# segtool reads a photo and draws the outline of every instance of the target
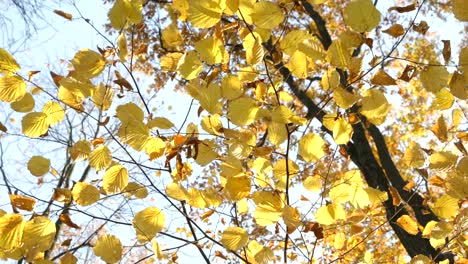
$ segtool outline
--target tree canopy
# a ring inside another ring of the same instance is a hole
[[[70,23],[80,23],[95,30],[106,45],[80,48],[68,57],[49,62],[50,71],[39,71],[13,56],[6,48],[0,48],[0,191],[8,200],[0,208],[0,258],[35,263],[73,263],[98,260],[108,263],[197,262],[262,263],[468,263],[468,199],[468,49],[466,33],[468,6],[465,0],[380,1],[362,0],[171,0],[105,0],[107,23],[102,29],[74,5],[52,12]]]

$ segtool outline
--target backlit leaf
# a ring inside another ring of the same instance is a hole
[[[135,216],[132,223],[137,235],[138,242],[147,242],[154,238],[157,233],[163,230],[165,222],[165,217],[159,208],[155,207],[148,207],[143,210],[135,214]]]
[[[408,233],[412,235],[417,235],[419,232],[418,225],[417,221],[412,218],[408,215],[401,215],[403,216],[399,217],[396,221],[398,225],[402,228]]]
[[[251,15],[254,24],[259,28],[272,29],[280,24],[284,19],[283,11],[281,9],[276,3],[266,1],[262,1],[254,4],[253,12]]]
[[[353,128],[342,116],[335,121],[333,131],[333,137],[337,145],[338,144],[347,144],[350,140],[353,133]]]
[[[97,188],[90,184],[85,182],[78,182],[73,186],[72,193],[73,199],[78,205],[85,206],[91,205],[99,200],[100,196],[99,190]]]
[[[384,94],[380,90],[376,89],[370,89],[365,92],[364,97],[362,101],[362,107],[360,112],[367,117],[370,122],[377,125],[381,124],[384,122],[387,115],[391,108],[391,106],[388,102]]]
[[[133,103],[126,103],[128,104],[119,105],[116,110],[116,115],[119,120],[124,124],[129,123],[133,121],[136,121],[143,122],[144,116],[142,109],[135,104]]]
[[[88,158],[88,157],[91,152],[91,145],[88,141],[84,140],[79,140],[81,141],[77,141],[69,150],[70,155],[73,160],[75,161],[84,160]]]
[[[191,80],[197,77],[198,75],[202,70],[202,64],[197,55],[195,51],[187,51],[179,60],[177,66],[177,70],[182,77],[188,80]]]
[[[25,96],[26,92],[26,84],[21,77],[14,75],[8,75],[4,76],[0,76],[0,101],[9,102],[14,102],[19,100]]]
[[[128,54],[128,50],[126,37],[125,32],[122,32],[117,39],[117,41],[118,55],[121,62],[126,62]]]
[[[42,112],[46,114],[47,114],[47,119],[50,126],[52,126],[60,122],[64,119],[65,115],[65,111],[62,107],[58,102],[48,101],[43,107]]]
[[[380,12],[376,8],[371,0],[354,0],[347,5],[344,10],[344,19],[346,24],[352,29],[358,32],[369,32],[373,29],[379,24],[381,16]]]
[[[333,98],[337,105],[343,109],[347,109],[351,107],[358,101],[359,97],[359,95],[352,93],[351,93],[340,87],[336,87],[333,92]]]
[[[228,116],[231,121],[235,124],[240,126],[252,124],[254,121],[259,108],[254,100],[250,98],[244,97],[229,102],[228,107]]]
[[[99,237],[94,246],[93,249],[94,254],[100,258],[107,263],[114,263],[119,262],[122,257],[123,246],[120,240],[115,236],[110,234]]]
[[[106,63],[102,56],[98,53],[94,51],[87,49],[82,49],[76,53],[74,57],[71,61],[72,65],[74,66],[75,70],[78,74],[84,78],[93,78],[97,76],[104,70]]]
[[[449,219],[455,217],[458,213],[459,208],[458,203],[459,200],[448,195],[443,195],[437,199],[432,208],[434,212],[438,217],[443,218]]]
[[[17,63],[16,61],[5,49],[1,48],[0,49],[0,73],[4,73],[8,75],[9,74],[14,73],[20,69],[20,67]]]
[[[301,155],[304,160],[308,162],[315,162],[322,158],[325,154],[326,145],[325,142],[319,135],[311,133],[308,133],[299,140],[299,155]]]
[[[204,61],[209,64],[215,64],[223,62],[227,55],[226,51],[224,48],[223,42],[220,39],[212,37],[210,38],[202,39],[195,44],[195,49],[199,54],[200,55],[200,59]]]
[[[0,248],[6,250],[13,249],[19,247],[22,243],[22,239],[25,222],[22,215],[18,214],[6,214],[0,217]]]
[[[188,14],[188,18],[191,23],[196,27],[201,28],[208,28],[213,26],[218,23],[221,17],[223,9],[222,9],[220,0],[206,0],[204,1],[190,0]]]
[[[99,171],[107,168],[110,164],[112,160],[111,152],[110,151],[108,147],[104,145],[101,145],[91,152],[89,156],[89,162],[91,166],[92,167],[97,171]]]
[[[55,223],[48,218],[43,216],[36,216],[25,223],[23,234],[23,247],[29,250],[45,251],[50,249],[53,244],[56,232],[56,228]]]
[[[239,227],[227,227],[223,232],[221,236],[221,242],[223,246],[227,249],[232,251],[236,251],[247,245],[248,239],[248,235],[247,231]]]
[[[118,164],[107,169],[103,177],[103,188],[106,193],[109,194],[117,193],[123,191],[123,189],[127,186],[128,182],[128,173],[127,169],[122,166]]]
[[[96,89],[92,96],[92,100],[95,105],[100,109],[104,111],[109,109],[112,103],[114,95],[114,93],[113,89],[109,86],[102,83],[100,83],[96,88]]]
[[[420,78],[421,82],[425,89],[431,92],[436,93],[442,89],[443,88],[447,86],[448,82],[449,74],[445,67],[441,66],[427,66],[422,70],[420,74]]]
[[[31,137],[39,137],[47,133],[49,126],[49,124],[48,115],[44,113],[40,112],[33,112],[24,116],[22,120],[22,131],[24,135]]]
[[[329,225],[333,224],[338,220],[345,220],[346,218],[346,213],[341,205],[333,203],[334,204],[325,205],[321,207],[316,211],[315,216],[316,221],[320,224],[325,225]]]

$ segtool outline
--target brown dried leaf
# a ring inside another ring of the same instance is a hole
[[[447,125],[446,125],[444,117],[441,115],[438,119],[436,124],[431,128],[431,130],[441,142],[447,142],[448,138],[448,132]]]
[[[73,222],[68,214],[60,214],[60,216],[59,217],[62,222],[68,226],[72,228],[78,229],[82,228]]]
[[[442,40],[444,46],[443,49],[442,54],[446,65],[447,64],[448,64],[450,60],[451,54],[451,45],[450,40]]]
[[[60,10],[54,10],[53,12],[58,15],[68,20],[72,20],[73,18],[74,17],[70,14]]]
[[[396,11],[399,13],[403,13],[412,11],[416,9],[416,4],[414,3],[409,5],[401,7],[397,6],[390,7],[387,12]]]
[[[413,25],[413,29],[417,32],[423,35],[425,35],[429,28],[429,26],[426,21],[422,20],[419,24],[415,24]]]
[[[400,77],[398,78],[406,82],[408,82],[416,75],[417,71],[415,67],[410,65],[407,65],[404,70]]]
[[[371,77],[370,82],[375,85],[395,85],[397,84],[395,80],[387,73],[382,69],[379,69],[376,74]]]
[[[385,30],[383,30],[383,32],[390,35],[395,38],[400,36],[404,34],[405,32],[405,30],[402,25],[398,24],[394,24],[389,28]]]

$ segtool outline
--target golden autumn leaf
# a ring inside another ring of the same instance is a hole
[[[308,133],[300,139],[299,144],[299,155],[301,155],[304,160],[308,162],[315,162],[322,158],[325,154],[325,150],[326,146],[325,142],[319,135],[311,133]]]
[[[191,0],[189,4],[188,15],[188,19],[195,27],[202,28],[208,28],[213,26],[218,23],[221,18],[222,13],[223,9],[219,0],[213,0],[199,1]]]
[[[358,32],[369,32],[377,26],[380,22],[381,14],[374,5],[371,0],[356,0],[351,2],[345,7],[344,12],[344,19],[347,26]]]
[[[157,233],[163,230],[165,222],[165,217],[159,208],[155,207],[148,207],[143,210],[135,214],[132,224],[136,232],[138,241],[143,242],[147,242],[154,238]]]
[[[44,216],[36,216],[25,223],[23,234],[23,247],[29,250],[45,251],[50,249],[53,244],[56,232],[56,227],[54,222],[48,218]]]
[[[29,112],[33,110],[35,105],[35,102],[31,94],[30,93],[26,93],[22,98],[16,101],[11,103],[10,105],[13,110],[17,112]]]
[[[7,250],[18,248],[22,244],[22,240],[24,228],[26,222],[23,220],[23,216],[19,214],[6,214],[0,217],[0,248]]]
[[[398,225],[408,233],[412,235],[415,235],[419,233],[418,225],[417,221],[408,215],[403,215],[396,220],[396,221]]]
[[[398,24],[394,24],[389,28],[388,29],[381,31],[383,32],[390,35],[390,36],[395,37],[395,38],[400,36],[404,34],[405,32],[405,30],[402,25]]]
[[[106,65],[105,61],[100,54],[94,51],[87,49],[82,49],[76,53],[74,57],[71,62],[74,68],[78,75],[82,76],[84,78],[93,78],[99,75],[104,69]]]
[[[83,160],[87,159],[88,158],[90,153],[91,153],[91,143],[85,140],[79,140],[81,141],[77,141],[73,146],[69,148],[69,152],[72,159],[76,161]]]
[[[10,53],[4,49],[2,48],[0,48],[0,73],[3,73],[8,75],[12,73],[14,73],[20,69],[20,67],[16,61]]]
[[[99,237],[94,246],[93,249],[94,254],[100,258],[107,263],[114,263],[119,262],[122,257],[123,246],[120,240],[116,236],[108,234],[103,236]]]
[[[14,102],[19,100],[25,96],[26,92],[26,84],[22,78],[16,75],[6,75],[4,76],[0,76],[0,101],[9,102]]]
[[[103,188],[106,193],[107,194],[111,194],[120,192],[124,190],[124,189],[128,184],[128,170],[119,164],[116,164],[107,169],[103,177]]]
[[[223,246],[227,249],[232,251],[236,251],[247,245],[248,241],[248,235],[247,231],[239,227],[227,227],[223,232],[221,236],[221,242]]]
[[[284,16],[282,11],[280,7],[275,3],[264,1],[254,3],[253,11],[251,15],[252,20],[255,25],[260,28],[272,29],[278,25],[284,20]]]
[[[30,197],[19,195],[9,194],[10,201],[13,207],[16,208],[23,210],[30,211],[32,211],[33,210],[36,203],[36,200]]]
[[[42,176],[48,172],[49,172],[50,168],[50,160],[41,156],[33,156],[28,162],[27,166],[32,175],[37,176]]]
[[[333,224],[338,220],[345,220],[346,218],[346,213],[341,205],[333,203],[334,204],[325,205],[321,207],[317,210],[315,214],[315,218],[318,223],[322,225],[329,225]]]
[[[100,197],[100,193],[98,189],[92,185],[88,183],[84,182],[78,182],[73,186],[72,193],[71,191],[72,195],[74,201],[78,204],[82,206],[88,206],[98,201]]]
[[[111,164],[112,158],[111,153],[108,147],[104,145],[101,145],[92,151],[89,155],[89,162],[91,166],[92,167],[97,171],[99,171],[105,169]]]

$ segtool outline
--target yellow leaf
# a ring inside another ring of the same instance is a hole
[[[199,59],[195,51],[188,51],[180,58],[178,62],[177,69],[178,73],[184,78],[188,80],[191,80],[197,77],[198,75],[202,70],[202,63]]]
[[[229,102],[228,107],[228,117],[230,121],[237,125],[242,126],[249,125],[254,122],[257,113],[259,109],[257,105],[256,101],[250,98],[243,97]]]
[[[360,32],[369,32],[373,29],[379,24],[381,16],[380,12],[376,8],[371,0],[354,0],[347,5],[344,10],[344,20],[347,26],[348,26],[355,31]]]
[[[431,129],[431,130],[437,137],[441,142],[447,142],[448,138],[448,134],[447,133],[448,131],[446,123],[444,118],[442,114],[438,119],[436,123]]]
[[[235,99],[243,95],[244,92],[241,81],[239,80],[238,76],[230,74],[227,74],[222,81],[221,87],[222,91],[222,97],[231,100]]]
[[[157,239],[153,239],[152,242],[152,247],[153,251],[156,256],[158,260],[162,260],[164,257],[164,256],[162,252],[161,247],[157,241],[155,240]]]
[[[452,112],[452,125],[454,129],[457,129],[461,122],[463,118],[463,111],[459,109],[454,109]]]
[[[253,32],[255,33],[248,34],[243,40],[243,45],[246,52],[246,60],[248,64],[255,65],[259,63],[263,60],[264,53],[261,36],[257,33]]]
[[[237,12],[238,17],[245,20],[248,24],[253,24],[253,19],[252,17],[254,9],[254,6],[256,2],[256,0],[239,0],[239,6]]]
[[[18,214],[6,214],[0,217],[0,248],[4,250],[10,250],[19,247],[22,243],[22,239],[25,222],[22,215]]]
[[[282,215],[283,202],[279,194],[275,192],[262,191],[258,191],[252,195],[252,199],[256,206],[256,208],[253,216],[256,222],[260,226],[267,226],[276,223]]]
[[[301,216],[298,209],[287,205],[283,209],[282,213],[282,217],[288,229],[288,233],[293,231],[298,228],[301,224]]]
[[[333,246],[338,250],[342,249],[345,246],[346,240],[347,242],[345,234],[343,232],[339,232],[334,235],[334,241]]]
[[[88,141],[84,140],[79,140],[81,141],[76,142],[69,150],[70,155],[73,160],[76,161],[82,160],[86,160],[91,152],[91,145]]]
[[[112,166],[105,171],[103,178],[103,188],[106,193],[107,194],[111,194],[120,192],[127,186],[128,182],[128,171],[122,166],[118,164]]]
[[[436,97],[431,106],[432,108],[440,110],[445,110],[451,108],[455,100],[454,96],[449,92],[449,90],[444,88],[444,89],[439,90],[436,94]]]
[[[34,208],[36,201],[35,199],[25,196],[19,195],[9,194],[10,201],[13,207],[16,208],[23,210],[30,211],[32,211]]]
[[[311,133],[308,133],[299,140],[299,155],[301,155],[304,160],[308,162],[316,162],[324,156],[325,156],[325,152],[326,146],[325,142],[319,135]]]
[[[188,195],[189,195],[185,188],[179,184],[175,182],[172,182],[166,186],[166,193],[169,197],[177,200],[180,201],[188,200]]]
[[[162,129],[169,129],[173,127],[174,127],[174,125],[171,121],[166,118],[162,117],[156,117],[147,122],[149,123],[146,125],[151,129],[155,127]]]
[[[65,115],[65,111],[62,107],[58,102],[48,101],[43,107],[42,112],[46,114],[47,114],[47,119],[50,126],[52,126],[60,122],[64,119]]]
[[[0,49],[0,73],[3,73],[9,75],[9,74],[17,72],[20,68],[16,61],[5,49],[1,48]]]
[[[198,146],[198,154],[195,160],[199,165],[204,166],[208,164],[219,156],[215,150],[219,147],[214,141],[205,139]]]
[[[276,3],[264,1],[254,3],[253,13],[251,15],[254,24],[259,28],[272,29],[279,25],[284,19],[283,11],[281,9]]]
[[[94,86],[92,84],[89,80],[84,81],[71,78],[64,78],[59,81],[60,85],[58,95],[59,98],[62,102],[71,107],[83,111],[82,103],[84,98],[91,96],[94,90]]]
[[[120,127],[117,133],[123,143],[130,145],[134,150],[140,151],[144,149],[146,145],[146,140],[148,139],[150,130],[146,125],[141,122],[137,121],[131,121],[128,123],[123,123]]]
[[[416,235],[419,233],[418,224],[415,220],[408,215],[403,215],[397,219],[396,223],[408,233],[412,235]]]
[[[76,264],[78,260],[76,257],[69,252],[68,252],[60,258],[59,263],[60,264]]]
[[[459,210],[458,202],[459,200],[448,195],[443,195],[437,199],[432,208],[432,209],[437,216],[441,218],[451,219],[457,215]]]
[[[220,132],[222,129],[223,128],[222,123],[220,119],[220,116],[216,114],[217,115],[213,115],[205,116],[202,118],[201,125],[202,129],[211,134],[215,135],[219,135],[221,134]]]
[[[92,96],[92,100],[95,105],[100,109],[104,111],[109,109],[112,103],[113,97],[114,97],[114,93],[113,89],[109,86],[102,83],[100,83],[96,88],[95,92]]]
[[[306,78],[308,75],[308,64],[306,56],[303,52],[299,51],[295,51],[286,65],[286,66],[296,77],[301,78]]]
[[[172,71],[176,71],[177,69],[180,58],[183,56],[183,53],[175,52],[173,53],[169,53],[161,57],[160,62],[160,66],[162,71],[167,71],[165,72]]]
[[[45,134],[49,129],[49,122],[47,114],[46,114],[39,112],[33,112],[24,116],[22,121],[21,122],[22,130],[24,135],[30,137],[39,137]]]
[[[349,200],[352,205],[356,208],[361,209],[363,209],[370,204],[369,194],[365,191],[361,185],[354,184],[353,183],[348,190],[350,200]]]
[[[144,116],[142,109],[135,104],[133,103],[128,103],[123,105],[119,105],[116,110],[116,115],[117,117],[123,124],[130,123],[133,121],[143,122]]]
[[[307,57],[313,61],[320,60],[324,58],[326,54],[320,42],[317,38],[310,36],[312,37],[308,38],[302,42],[298,44],[298,50],[305,54]]]
[[[427,66],[421,71],[420,76],[420,80],[422,84],[425,89],[431,92],[436,93],[442,89],[442,88],[446,87],[448,82],[449,74],[445,67],[443,66]]]
[[[326,57],[328,62],[332,65],[336,67],[336,68],[345,69],[349,67],[351,62],[351,57],[352,47],[349,47],[348,44],[339,39],[334,41],[333,41],[328,50],[327,49],[327,53]]]
[[[23,234],[23,247],[31,251],[36,250],[40,252],[48,250],[52,247],[54,240],[56,232],[56,228],[55,223],[48,218],[43,216],[36,216],[25,223]]]
[[[92,167],[97,171],[99,171],[105,169],[110,165],[112,160],[112,156],[110,151],[108,147],[104,145],[101,145],[92,152],[90,153],[89,158],[89,162],[91,166]]]
[[[327,91],[329,90],[333,90],[339,86],[340,84],[340,77],[338,72],[333,68],[329,68],[322,76],[321,81],[321,85],[323,89]]]
[[[73,186],[72,193],[73,199],[78,205],[85,206],[91,205],[99,200],[100,196],[99,190],[94,186],[88,183],[84,182],[78,182]]]
[[[129,197],[134,196],[139,199],[143,199],[147,197],[148,195],[148,191],[146,187],[139,184],[135,182],[129,182],[127,186],[124,188],[123,192],[125,192],[128,198]]]
[[[37,176],[42,176],[48,172],[50,168],[50,160],[40,156],[33,156],[28,162],[28,169],[31,173],[32,175]]]
[[[189,8],[188,13],[188,18],[191,23],[196,27],[201,28],[208,28],[213,26],[220,21],[223,9],[221,5],[221,0],[203,0],[205,1],[190,0]]]
[[[382,69],[380,67],[379,70],[371,77],[370,82],[375,85],[384,85],[382,86],[389,85],[395,85],[397,84],[395,80],[387,73]]]
[[[166,146],[165,142],[162,139],[154,137],[148,137],[145,142],[145,145],[144,145],[146,153],[150,156],[150,160],[153,160],[162,156],[164,153]]]
[[[226,182],[225,187],[223,190],[227,198],[233,201],[238,201],[249,196],[251,188],[251,181],[249,177],[247,176],[238,176],[236,177],[229,177]]]
[[[463,0],[453,0],[452,2],[451,0],[452,10],[454,15],[458,20],[467,22],[468,20],[468,7],[465,1]]]
[[[140,243],[151,241],[155,236],[159,232],[164,228],[165,221],[165,217],[159,208],[155,207],[148,207],[143,210],[137,213],[134,218],[132,223],[135,230],[137,234],[137,238]]]
[[[271,143],[277,146],[278,146],[284,142],[287,138],[288,134],[287,133],[286,126],[287,125],[276,122],[271,122],[268,126],[268,138]]]
[[[189,0],[173,0],[172,3],[172,7],[179,13],[179,17],[178,17],[181,21],[185,21],[187,19],[189,4]]]
[[[224,62],[228,55],[224,47],[223,43],[220,39],[213,37],[208,38],[198,41],[195,45],[195,50],[200,54],[200,59],[204,61],[209,64],[218,64]]]
[[[286,166],[286,159],[282,158],[278,160],[277,160],[276,164],[273,167],[273,177],[277,179],[278,181],[275,187],[281,190],[285,190],[286,186],[287,174],[289,174],[289,178],[290,180],[295,177],[296,177],[299,170],[299,168],[297,164],[293,161],[289,159],[288,162],[288,166]]]
[[[118,55],[121,62],[125,62],[127,61],[128,51],[127,42],[126,38],[125,31],[122,31],[117,39],[117,41]]]
[[[411,259],[410,264],[432,264],[433,262],[430,258],[424,255],[420,254],[418,255],[417,255]]]
[[[333,137],[337,145],[338,144],[347,144],[350,140],[352,136],[353,132],[353,128],[343,117],[339,117],[334,123],[333,132]]]
[[[333,224],[338,220],[345,220],[346,218],[346,213],[341,205],[333,203],[334,204],[325,205],[319,208],[315,214],[315,218],[318,223],[322,225],[329,225]]]
[[[183,44],[183,38],[178,29],[176,23],[171,23],[170,25],[163,30],[161,34],[162,36],[163,43],[165,48],[173,49]]]
[[[247,231],[239,227],[227,227],[223,232],[221,236],[221,242],[223,246],[227,249],[231,251],[236,251],[242,248],[247,245],[248,239],[248,235]]]
[[[121,242],[118,238],[113,235],[107,235],[99,237],[93,248],[93,253],[107,263],[114,263],[119,262],[122,257],[123,246]]]
[[[93,78],[97,76],[105,69],[106,63],[102,56],[97,52],[87,49],[82,49],[76,53],[74,57],[71,62],[75,69],[76,73],[80,76],[84,78]]]
[[[442,151],[432,154],[429,158],[429,168],[433,170],[442,170],[444,171],[450,169],[455,166],[458,156],[450,152]]]
[[[142,20],[142,0],[117,0],[109,12],[108,16],[111,24],[115,29],[120,30],[122,27],[131,25],[129,23],[139,24]]]
[[[359,95],[352,93],[351,93],[340,87],[336,87],[334,90],[333,95],[334,100],[336,104],[340,107],[344,109],[347,109],[351,107],[358,101],[359,97]]]
[[[468,99],[468,87],[465,83],[465,77],[460,73],[456,71],[452,75],[449,82],[450,92],[452,95],[460,99],[464,100]],[[467,70],[465,70],[465,76],[468,76]]]
[[[390,110],[391,106],[388,102],[385,96],[382,92],[377,89],[370,89],[365,92],[364,97],[362,101],[362,107],[360,111],[370,122],[376,125],[380,125],[384,122],[387,115]]]
[[[388,29],[381,31],[383,32],[390,35],[395,38],[400,36],[404,34],[405,32],[405,30],[402,25],[398,24],[394,24],[389,28]]]
[[[280,46],[282,50],[282,51],[291,56],[292,56],[294,52],[298,50],[299,44],[300,44],[306,40],[306,39],[311,38],[310,34],[305,30],[292,30],[287,33],[280,41]]]
[[[11,103],[10,105],[13,110],[17,112],[29,112],[33,110],[35,105],[35,102],[31,94],[30,93],[26,93],[22,98],[17,101]]]
[[[315,176],[310,176],[306,178],[303,182],[304,188],[312,192],[316,192],[321,190],[322,186],[322,181],[320,176],[318,175],[313,175]]]
[[[365,190],[366,191],[368,196],[371,203],[382,203],[387,200],[388,200],[388,193],[384,191],[381,191],[377,189],[370,187],[366,187]]]
[[[425,162],[425,158],[420,147],[418,143],[414,141],[411,141],[408,148],[405,151],[403,158],[403,160],[407,166],[410,166],[415,168],[419,168],[423,166]]]
[[[0,76],[0,101],[9,102],[14,102],[19,100],[25,96],[26,92],[26,84],[21,77],[14,75],[8,75],[4,76]]]
[[[271,248],[267,246],[263,246],[260,244],[255,240],[251,240],[248,245],[247,254],[248,259],[250,263],[265,264],[274,262],[274,254]]]

